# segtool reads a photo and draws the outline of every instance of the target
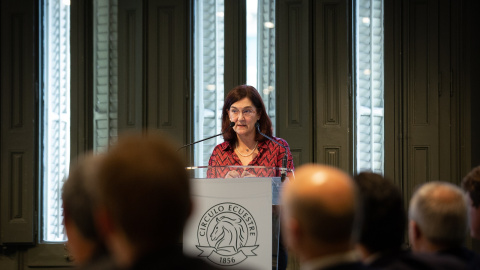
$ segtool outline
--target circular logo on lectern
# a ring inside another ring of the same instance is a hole
[[[256,256],[256,254],[252,251],[259,247],[256,244],[258,235],[257,226],[253,217],[247,209],[240,205],[235,203],[225,202],[214,206],[204,213],[198,225],[197,236],[199,245],[195,246],[202,252],[197,256],[206,257],[213,263],[223,266],[235,265],[245,260],[250,256]]]

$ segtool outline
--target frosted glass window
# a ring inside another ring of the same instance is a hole
[[[43,241],[65,241],[66,237],[63,226],[63,218],[61,198],[61,190],[65,179],[68,175],[70,159],[70,2],[63,0],[46,0],[43,4],[43,19],[44,29],[42,33],[43,48],[42,59],[44,69],[42,71],[43,77],[42,136],[42,153],[43,203]]]
[[[384,44],[383,11],[383,0],[360,0],[356,2],[357,6],[356,23],[356,83],[357,87],[356,92],[356,132],[357,143],[356,156],[357,172],[369,170],[378,173],[383,174],[384,170]]]
[[[64,0],[46,0],[43,4],[43,12],[42,16],[45,27],[42,33],[43,47],[43,78],[44,82],[43,97],[43,137],[42,141],[43,201],[43,241],[53,242],[66,240],[63,224],[63,214],[61,198],[62,186],[68,174],[70,156],[70,1]],[[98,152],[105,151],[111,143],[117,139],[118,107],[118,79],[117,22],[118,4],[117,0],[98,0],[93,2],[94,19],[93,24],[94,71],[93,90],[93,151]]]
[[[275,0],[247,0],[246,4],[247,14],[246,22],[247,54],[247,84],[254,86],[259,92],[265,104],[267,112],[272,121],[274,132],[275,130]]]
[[[118,0],[97,0],[93,1],[94,9],[93,23],[94,27],[93,40],[94,51],[93,58],[94,63],[93,98],[94,105],[93,120],[93,148],[95,152],[99,152],[106,151],[111,143],[115,142],[118,135],[118,34]]]
[[[195,124],[194,140],[200,140],[221,132],[221,116],[225,92],[231,89],[224,89],[224,38],[225,34],[224,19],[224,0],[200,0],[195,2],[194,56],[195,82],[195,106],[194,110]],[[264,101],[267,112],[275,127],[275,0],[246,0],[246,42],[247,84],[254,86],[258,90]],[[195,145],[194,158],[195,165],[206,165],[215,145],[222,143],[224,139],[221,136]]]
[[[224,99],[224,40],[225,36],[224,17],[224,0],[200,0],[195,2],[194,57],[195,86],[194,115],[195,122],[194,129],[194,140],[200,140],[221,132],[221,118]],[[195,145],[195,155],[194,160],[196,165],[207,165],[210,156],[215,145],[223,142],[223,138],[220,136]]]

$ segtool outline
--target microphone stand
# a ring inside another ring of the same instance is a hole
[[[182,149],[189,146],[205,141],[224,134],[225,132],[224,130],[224,132],[208,137],[201,140],[190,143],[183,146],[178,149],[177,152]],[[235,122],[231,122],[229,126],[229,128],[232,128],[235,124]]]
[[[287,147],[279,143],[270,137],[265,134],[261,132],[259,122],[255,123],[256,128],[259,133],[260,134],[266,138],[280,146],[280,147],[284,148],[285,152],[285,153],[282,159],[282,165],[281,182],[285,182],[284,181],[286,177],[286,173],[288,161],[288,156]]]

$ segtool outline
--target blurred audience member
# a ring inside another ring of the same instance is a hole
[[[464,178],[462,182],[462,186],[467,194],[468,203],[469,207],[469,213],[470,233],[471,237],[480,240],[480,166],[477,166],[467,174]]]
[[[191,258],[184,255],[179,244],[185,224],[192,210],[189,179],[183,161],[177,153],[171,141],[157,134],[155,135],[149,134],[120,137],[118,141],[106,155],[99,169],[99,181],[93,183],[92,189],[97,191],[96,197],[98,204],[96,213],[99,229],[114,259],[122,269],[216,269],[203,260]]]
[[[321,165],[307,164],[299,167],[295,173],[295,179],[285,184],[282,193],[283,212],[282,217],[283,234],[287,247],[298,256],[302,269],[308,270],[321,269],[367,269],[360,261],[353,247],[356,240],[356,222],[358,215],[356,207],[358,203],[354,184],[350,176],[335,168]]]
[[[394,183],[378,174],[367,172],[363,172],[354,177],[356,183],[358,187],[363,209],[363,214],[360,237],[357,247],[362,257],[364,262],[374,268],[387,269],[422,269],[426,270],[431,269],[453,269],[457,270],[466,268],[464,263],[453,258],[440,258],[432,254],[427,254],[415,255],[402,247],[405,240],[406,216],[402,194]]]
[[[105,246],[97,233],[94,222],[92,196],[87,192],[86,181],[96,181],[98,166],[102,159],[102,156],[87,155],[78,160],[77,165],[71,170],[68,178],[63,186],[62,195],[64,218],[64,224],[68,240],[67,244],[68,250],[71,255],[74,262],[83,268],[87,268],[100,266],[101,269],[113,269],[113,264],[108,255]]]
[[[465,248],[463,245],[468,228],[467,200],[465,195],[460,188],[450,183],[434,181],[421,185],[411,198],[409,212],[409,236],[413,251],[418,252],[435,253],[444,256],[449,255],[459,259],[466,263],[470,269],[480,269],[480,260],[479,255]]]

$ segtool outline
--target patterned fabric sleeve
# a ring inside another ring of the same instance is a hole
[[[276,138],[279,143],[287,148],[288,150],[287,168],[294,170],[293,157],[290,150],[288,143],[284,139],[280,138]],[[282,161],[285,150],[282,149],[281,151],[282,155],[280,155],[276,158],[278,158],[278,167],[282,167]]]
[[[217,167],[219,166],[238,165],[242,165],[241,162],[235,154],[225,143],[220,144],[215,147],[209,160],[208,166],[212,166],[207,171],[207,178],[224,178],[229,169]],[[273,142],[266,140],[259,145],[259,155],[252,160],[249,164],[251,166],[260,166],[281,168],[283,164],[283,159],[285,155],[285,148],[281,147]],[[288,144],[283,138],[274,138],[274,140],[283,146],[287,148],[288,155],[287,162],[287,168],[293,170],[294,170],[293,158],[289,150]],[[256,169],[250,173],[259,176],[271,176],[272,171],[264,169]],[[278,175],[279,177],[279,172],[274,173]]]
[[[216,166],[219,164],[216,164],[216,156],[218,155],[218,151],[220,151],[220,148],[218,144],[214,149],[211,156],[210,157],[208,164],[208,166]],[[207,171],[207,178],[217,178],[216,170],[209,168]]]

